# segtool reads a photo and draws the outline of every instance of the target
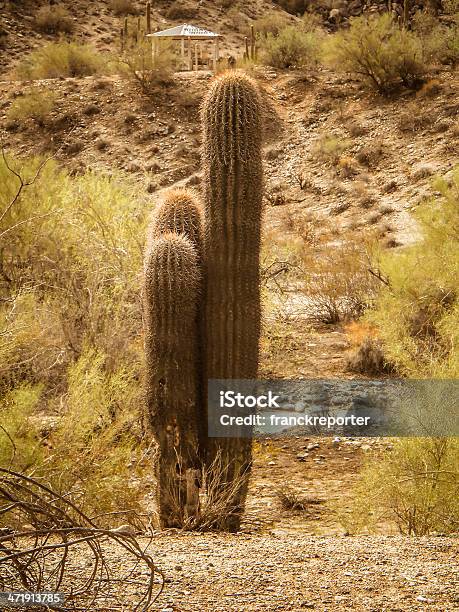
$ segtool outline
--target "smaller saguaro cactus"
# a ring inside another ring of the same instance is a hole
[[[255,45],[256,39],[255,34],[255,30],[253,25],[251,25],[251,37],[250,54],[250,58],[253,60],[255,57]]]
[[[154,212],[149,232],[149,239],[154,239],[167,233],[173,232],[179,234],[184,234],[192,243],[195,247],[199,258],[202,256],[203,240],[202,217],[199,202],[197,197],[193,192],[183,189],[173,189],[167,192],[163,200],[157,207]]]
[[[202,214],[198,196],[192,191],[184,189],[171,189],[165,194],[164,198],[155,209],[146,240],[151,241],[171,232],[184,235],[189,239],[195,248],[202,278],[204,277],[203,260],[203,231]],[[202,394],[200,394],[197,403],[196,419],[199,437],[199,455],[204,458],[206,443],[207,432],[206,419],[206,411],[201,408],[202,402]],[[199,338],[198,361],[197,367],[201,366],[202,342]],[[196,325],[200,337],[202,323],[197,313]],[[201,291],[201,302],[205,299]],[[147,251],[149,247],[147,242]]]
[[[198,332],[196,323],[201,281],[201,273],[197,251],[190,240],[184,234],[166,233],[149,242],[145,262],[144,304],[146,369],[146,394],[149,424],[155,435],[158,447],[159,459],[157,463],[157,498],[160,520],[162,527],[180,527],[186,523],[187,518],[196,517],[199,512],[199,497],[196,493],[200,464],[198,453],[198,437],[196,411],[199,396],[197,378],[198,350]]]
[[[147,2],[146,7],[146,28],[147,34],[150,34],[151,32],[151,2]]]

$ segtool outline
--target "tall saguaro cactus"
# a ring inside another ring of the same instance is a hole
[[[205,286],[204,363],[203,384],[206,392],[208,379],[244,379],[257,378],[261,312],[260,303],[260,278],[259,265],[263,182],[261,150],[262,133],[259,95],[252,79],[236,72],[229,72],[214,81],[205,99],[202,111],[205,218],[205,251],[206,279]],[[225,527],[232,531],[238,529],[247,491],[248,477],[251,466],[251,440],[242,438],[208,439],[208,465],[219,455],[224,468],[221,474],[219,486],[224,496],[236,479],[241,479],[241,485],[229,502],[228,515]]]
[[[198,382],[198,345],[197,314],[201,277],[198,253],[190,240],[184,234],[166,233],[151,241],[146,253],[144,299],[147,404],[150,423],[156,437],[160,459],[157,466],[158,504],[161,524],[165,527],[182,527],[188,516],[197,516],[199,497],[193,494],[192,484],[200,467],[200,461],[197,454],[198,442],[196,407],[199,403]]]

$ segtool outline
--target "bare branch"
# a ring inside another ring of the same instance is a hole
[[[56,610],[125,610],[127,604],[132,611],[148,611],[163,589],[164,576],[157,568],[148,552],[152,538],[143,549],[136,539],[135,532],[122,526],[116,529],[101,529],[64,495],[58,493],[36,479],[0,467],[0,514],[9,526],[0,532],[0,562],[3,571],[0,577],[0,591],[26,590],[31,591],[66,592],[65,607],[53,606]],[[141,581],[133,578],[142,574]]]

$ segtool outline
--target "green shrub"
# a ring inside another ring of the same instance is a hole
[[[138,41],[133,40],[128,41],[119,61],[120,66],[123,73],[140,86],[143,92],[149,95],[155,92],[158,88],[166,85],[172,83],[175,64],[175,59],[171,45],[166,41],[158,41],[155,55],[153,57],[150,42],[147,40],[143,39]]]
[[[72,179],[49,161],[42,170],[39,179],[23,190],[18,203],[5,214],[0,225],[3,272],[9,283],[0,284],[0,319],[3,342],[0,346],[0,388],[15,386],[24,379],[34,383],[44,382],[57,392],[62,378],[69,364],[80,356],[87,344],[106,355],[108,367],[119,360],[133,364],[138,362],[137,334],[141,326],[138,302],[139,283],[138,272],[142,267],[143,229],[145,222],[145,203],[136,197],[133,185],[120,183],[120,179],[91,173]],[[5,209],[18,189],[18,180],[0,161],[0,211]],[[38,167],[37,159],[20,164],[10,162],[29,181]]]
[[[459,438],[403,438],[395,441],[393,450],[369,460],[364,468],[354,491],[354,498],[350,511],[347,515],[340,510],[341,521],[349,532],[372,530],[379,521],[393,521],[402,534],[422,536],[435,532],[449,533],[456,532],[459,527]]]
[[[422,240],[396,253],[384,253],[379,264],[382,272],[388,279],[389,286],[382,290],[374,310],[368,313],[368,317],[378,330],[378,335],[384,343],[384,351],[389,361],[395,364],[401,374],[411,377],[455,378],[459,377],[459,328],[457,324],[459,313],[459,238],[457,231],[459,224],[459,169],[455,169],[450,185],[444,180],[438,180],[435,186],[442,195],[422,206],[416,215],[422,234]]]
[[[17,69],[17,73],[20,78],[27,79],[41,79],[63,77],[70,77],[87,76],[101,72],[106,65],[105,59],[91,47],[73,42],[62,42],[53,43],[46,45],[28,54],[24,60],[20,63]]]
[[[46,89],[34,88],[23,95],[16,98],[12,103],[7,113],[7,119],[14,121],[23,121],[30,118],[34,119],[38,124],[43,124],[55,107],[56,98],[56,94],[50,90]]]
[[[317,50],[320,44],[320,35],[316,32],[305,32],[293,26],[289,26],[281,29],[277,36],[269,33],[266,38],[262,40],[262,59],[265,64],[278,68],[302,68],[307,66],[314,65],[317,61]]]
[[[145,450],[141,441],[140,415],[142,387],[139,382],[142,366],[140,287],[147,203],[138,197],[136,186],[116,176],[108,177],[91,172],[73,179],[50,160],[42,169],[36,181],[24,188],[18,200],[0,221],[0,241],[2,252],[2,282],[0,286],[0,404],[1,422],[8,435],[0,429],[0,466],[10,465],[15,447],[13,466],[20,470],[29,468],[79,501],[91,515],[128,508],[137,509],[144,491],[140,480],[138,459]],[[18,180],[0,159],[0,210],[5,211],[18,189]],[[39,159],[19,163],[8,158],[8,163],[27,180],[33,179],[39,166]]]
[[[327,39],[323,46],[323,60],[328,66],[341,72],[349,73],[379,92],[385,93],[395,86],[401,83],[408,87],[412,87],[417,84],[426,71],[421,40],[412,32],[400,28],[391,15],[386,13],[380,16],[371,18],[364,16],[350,19],[350,29],[338,32]]]
[[[38,30],[42,32],[51,34],[64,33],[71,33],[74,29],[74,23],[73,19],[66,9],[60,6],[43,6],[38,11],[35,18],[35,25]]]
[[[304,31],[309,32],[320,30],[324,24],[322,16],[320,14],[312,12],[305,12],[301,20],[301,27]]]
[[[40,446],[37,428],[32,425],[30,418],[35,412],[43,389],[42,385],[34,385],[23,383],[2,395],[0,401],[0,408],[2,417],[0,431],[0,466],[25,471],[43,459],[42,451]]]
[[[352,140],[325,133],[320,135],[313,148],[314,155],[318,158],[336,164],[338,163],[341,156],[352,144]]]
[[[282,15],[277,14],[268,14],[256,20],[253,25],[257,34],[265,38],[270,34],[277,36],[281,30],[287,26],[288,22],[286,18]]]
[[[459,60],[459,22],[448,25],[442,24],[433,15],[424,12],[418,11],[413,18],[413,29],[416,34],[422,41],[423,52],[425,60],[431,62],[438,62],[444,64],[456,64]]]
[[[139,14],[135,4],[132,0],[111,0],[109,5],[114,14],[118,16],[122,15],[123,16],[131,14]]]

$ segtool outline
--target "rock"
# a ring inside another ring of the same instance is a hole
[[[306,461],[307,457],[308,457],[308,453],[300,453],[296,455],[296,459],[303,462]]]
[[[333,22],[338,23],[341,21],[342,17],[341,10],[336,8],[335,8],[330,11],[328,18],[328,20]]]
[[[130,536],[135,536],[136,532],[133,526],[128,524],[125,524],[111,530],[112,533],[125,535]]]
[[[129,172],[138,172],[142,170],[142,167],[140,163],[136,161],[133,160],[133,161],[128,162],[126,166],[126,170]]]
[[[427,603],[433,603],[433,600],[426,597],[422,595],[419,595],[416,599],[417,601]]]

